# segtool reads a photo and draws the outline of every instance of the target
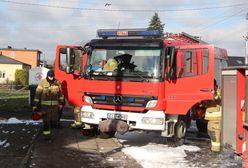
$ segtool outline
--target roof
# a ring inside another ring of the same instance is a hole
[[[228,58],[227,62],[228,66],[241,66],[245,65],[245,57],[237,56],[228,56]]]
[[[1,63],[4,64],[22,64],[31,66],[31,65],[18,61],[14,59],[10,58],[6,56],[0,55],[0,65]]]
[[[0,48],[0,50],[4,50],[17,51],[29,51],[41,53],[43,52],[37,49],[29,49],[25,48],[23,49],[9,48]]]

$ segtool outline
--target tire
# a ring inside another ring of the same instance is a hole
[[[203,133],[207,133],[207,129],[208,121],[204,119],[197,119],[196,121],[196,125],[199,132]]]
[[[182,120],[181,120],[177,122],[174,129],[175,129],[174,132],[175,134],[171,137],[167,138],[167,142],[168,146],[175,147],[183,145],[186,132],[187,127],[186,123]]]
[[[180,120],[183,120],[185,123],[188,129],[191,125],[191,120],[190,113],[187,113],[187,115],[182,115],[180,116]]]
[[[110,131],[112,132],[100,132],[99,136],[98,137],[102,139],[104,139],[113,138],[116,132],[114,131]]]

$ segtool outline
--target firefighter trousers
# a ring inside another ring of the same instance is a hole
[[[42,114],[43,120],[43,133],[46,137],[47,134],[47,136],[51,134],[51,128],[58,126],[59,122],[59,108],[56,104],[56,106],[43,106],[42,109],[43,116]]]

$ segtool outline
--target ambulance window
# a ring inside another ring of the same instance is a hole
[[[68,60],[66,52],[66,48],[62,48],[60,49],[59,62],[59,66],[61,70],[65,71],[66,70],[67,62],[67,58]]]
[[[202,74],[204,74],[208,72],[209,62],[209,50],[207,49],[202,49],[202,59],[203,57],[202,62]]]

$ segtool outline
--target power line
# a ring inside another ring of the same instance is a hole
[[[236,12],[229,16],[214,22],[204,27],[197,31],[200,32],[201,32],[207,29],[212,26],[214,26],[220,23],[225,22],[225,21],[230,19],[237,15],[238,15],[245,10],[247,9],[245,8],[242,9],[237,12]]]
[[[13,4],[31,6],[45,7],[52,8],[64,9],[77,10],[91,11],[108,12],[156,12],[170,12],[187,11],[191,11],[204,10],[208,10],[224,8],[228,8],[242,6],[246,5],[247,3],[242,3],[230,5],[217,6],[207,7],[194,8],[176,9],[150,9],[138,10],[132,9],[113,9],[95,8],[89,8],[77,7],[73,7],[54,5],[50,5],[35,3],[19,2],[7,0],[1,0],[1,2],[9,3]]]

